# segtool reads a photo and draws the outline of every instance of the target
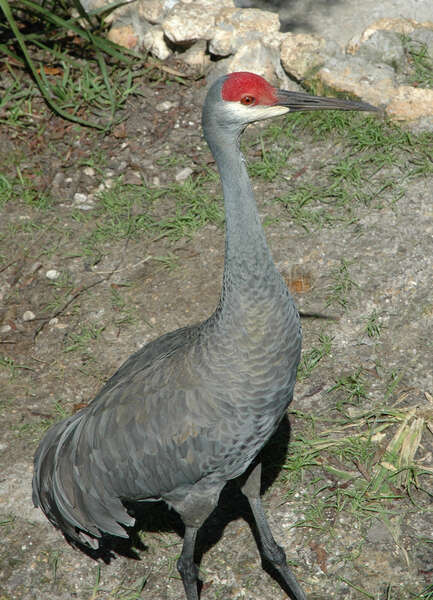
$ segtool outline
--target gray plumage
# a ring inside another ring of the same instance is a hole
[[[244,161],[239,149],[239,137],[247,123],[279,114],[303,105],[311,110],[311,97],[274,89],[261,79],[246,72],[222,77],[210,89],[203,108],[203,129],[221,175],[226,210],[226,248],[222,291],[217,309],[206,322],[169,333],[148,344],[129,358],[109,380],[89,406],[51,428],[41,442],[35,456],[33,499],[52,523],[74,541],[96,548],[103,533],[128,537],[125,527],[135,524],[122,503],[127,500],[142,501],[163,500],[179,513],[185,524],[184,548],[178,564],[188,600],[197,600],[197,570],[192,561],[197,530],[213,509],[226,482],[243,474],[276,429],[292,398],[301,349],[301,329],[297,310],[285,284],[275,267],[260,223]],[[284,553],[273,540],[260,503],[260,465],[252,470],[243,488],[253,510],[265,555],[279,571],[295,599],[304,600],[305,596],[286,564]],[[323,99],[325,106],[313,107],[369,110],[368,106],[339,100]],[[247,93],[255,100],[251,106],[244,99]]]

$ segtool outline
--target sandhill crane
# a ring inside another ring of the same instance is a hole
[[[219,78],[209,89],[204,105],[202,122],[204,133],[219,170],[224,196],[226,223],[225,261],[221,296],[215,312],[201,324],[182,328],[156,339],[131,356],[108,381],[93,401],[74,415],[53,426],[43,438],[35,455],[33,501],[70,540],[96,548],[103,533],[128,538],[126,528],[134,524],[134,519],[126,510],[123,502],[163,500],[179,513],[185,526],[183,547],[177,566],[182,578],[187,600],[198,600],[198,571],[193,559],[197,531],[216,506],[221,491],[226,483],[249,470],[242,486],[254,516],[264,555],[279,573],[294,599],[305,600],[305,596],[287,564],[284,551],[274,540],[263,510],[260,495],[261,465],[255,459],[280,422],[292,398],[301,350],[301,330],[299,316],[293,300],[272,259],[259,218],[244,160],[239,148],[240,135],[249,123],[282,115],[290,111],[326,109],[357,110],[376,110],[368,104],[331,98],[323,98],[277,89],[260,77],[249,72],[237,72]]]

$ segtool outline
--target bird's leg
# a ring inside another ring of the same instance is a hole
[[[294,600],[307,600],[294,575],[288,567],[284,550],[276,542],[273,536],[264,512],[260,496],[261,466],[259,462],[253,469],[241,489],[248,500],[253,514],[261,542],[264,555],[281,576],[291,593]]]
[[[219,495],[224,483],[217,486],[213,485],[208,485],[205,479],[195,485],[194,489],[187,496],[176,499],[172,498],[171,504],[180,515],[185,525],[184,541],[182,551],[177,564],[177,568],[182,578],[187,600],[199,600],[197,585],[198,583],[198,569],[194,562],[194,552],[197,534],[200,527],[211,513],[217,504]]]
[[[181,576],[184,587],[187,600],[197,600],[199,599],[197,587],[198,579],[198,569],[194,562],[194,550],[198,527],[186,526],[182,551],[180,557],[177,562],[177,568]]]

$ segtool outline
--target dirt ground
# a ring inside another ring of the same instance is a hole
[[[200,132],[200,104],[203,92],[200,82],[187,86],[163,84],[143,90],[144,96],[130,101],[122,124],[106,137],[51,117],[30,133],[17,129],[0,128],[0,160],[3,174],[10,182],[19,172],[34,194],[1,201],[0,324],[0,533],[0,600],[139,599],[181,599],[183,590],[174,564],[181,550],[182,529],[176,517],[160,507],[145,512],[143,530],[135,534],[133,547],[117,547],[119,554],[107,564],[72,548],[31,503],[32,456],[47,426],[91,400],[104,382],[136,348],[165,332],[207,317],[217,304],[223,263],[224,231],[219,217],[176,240],[144,231],[135,235],[101,237],[92,251],[83,241],[94,234],[100,197],[91,195],[101,183],[123,176],[123,182],[165,188],[187,167],[195,178],[215,167]],[[432,288],[433,215],[431,172],[407,179],[399,165],[386,167],[399,192],[384,190],[372,204],[353,203],[351,219],[305,229],[275,198],[309,181],[320,180],[324,163],[339,159],[339,138],[314,139],[310,132],[299,132],[296,149],[272,181],[258,176],[254,179],[256,197],[277,266],[288,279],[303,315],[304,353],[311,352],[325,332],[333,347],[297,385],[289,422],[266,449],[265,505],[274,531],[310,600],[339,599],[410,600],[430,597],[421,593],[433,584],[431,473],[433,462],[433,433],[424,425],[415,460],[425,468],[407,495],[395,491],[358,517],[354,508],[338,506],[339,499],[353,484],[334,475],[342,466],[335,459],[333,475],[320,466],[320,456],[298,480],[290,479],[286,466],[292,440],[307,438],[312,426],[322,433],[338,426],[341,413],[335,409],[352,374],[362,373],[363,391],[343,407],[357,415],[381,407],[380,416],[399,410],[410,419],[431,420],[433,407],[432,346],[433,293]],[[229,598],[282,599],[287,597],[275,579],[262,569],[246,506],[234,487],[228,487],[199,539],[203,600]],[[373,313],[380,315],[380,337],[366,335],[366,318]],[[172,199],[161,197],[155,209],[161,219],[176,210]],[[389,443],[403,421],[394,421],[374,441]],[[337,268],[349,270],[352,284],[336,279]],[[221,197],[217,179],[209,178],[208,193]],[[261,146],[249,145],[247,157],[253,162]],[[369,476],[356,467],[356,455],[351,464],[358,480]],[[331,303],[332,294],[347,294],[347,300]],[[258,127],[247,134],[251,142],[263,131]],[[326,503],[327,493],[334,493],[335,506]],[[60,274],[56,280],[46,276],[51,270]]]

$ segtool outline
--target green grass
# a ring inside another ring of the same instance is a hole
[[[379,338],[380,336],[383,325],[380,320],[380,316],[375,309],[366,319],[365,330],[369,338]]]
[[[423,470],[422,462],[417,463],[414,457],[419,444],[424,422],[415,409],[392,410],[378,407],[369,411],[358,410],[353,416],[345,415],[338,421],[330,416],[325,420],[318,418],[305,420],[302,429],[297,431],[292,442],[282,471],[288,497],[295,495],[301,481],[305,490],[306,510],[302,510],[304,517],[295,525],[329,532],[334,528],[336,515],[344,512],[351,515],[361,523],[375,516],[383,520],[399,508],[391,502],[396,502],[410,494],[413,487],[419,487],[418,479]],[[302,414],[296,413],[298,420],[303,418]]]
[[[70,332],[65,339],[65,353],[78,351],[89,356],[90,348],[93,344],[100,336],[104,330],[106,326],[99,326],[92,324],[88,325],[84,325],[81,327],[79,332]]]
[[[116,114],[130,95],[139,93],[135,81],[148,70],[139,68],[140,56],[109,41],[104,35],[106,27],[105,18],[114,8],[98,9],[87,13],[79,0],[73,0],[72,5],[81,18],[72,17],[65,3],[49,0],[42,5],[31,0],[20,0],[12,4],[5,0],[0,0],[0,7],[5,17],[1,32],[7,43],[0,44],[0,49],[6,55],[9,75],[7,93],[3,96],[0,107],[8,115],[2,121],[13,127],[32,125],[37,115],[40,103],[33,105],[33,100],[42,97],[51,110],[63,118],[80,124],[107,131],[116,123]],[[22,74],[16,69],[17,64],[31,72],[33,83],[28,78],[24,87]]]
[[[8,202],[22,203],[25,205],[33,207],[37,209],[44,210],[51,208],[54,201],[49,192],[40,190],[31,177],[23,175],[19,167],[16,167],[16,177],[0,175],[0,209],[4,207]],[[37,176],[37,173],[32,174]]]
[[[222,224],[223,220],[222,202],[212,197],[209,186],[210,180],[206,175],[194,178],[189,178],[181,184],[174,184],[161,188],[156,188],[144,185],[135,185],[123,184],[120,178],[111,188],[100,193],[97,199],[97,208],[90,216],[80,211],[74,211],[73,218],[80,221],[94,223],[91,233],[81,240],[87,254],[99,254],[103,245],[112,241],[144,236],[154,240],[166,237],[173,241],[190,235],[208,223]],[[169,253],[164,257],[158,257],[161,262],[173,265],[173,256]]]
[[[110,589],[108,589],[107,583],[103,584],[101,574],[101,567],[98,565],[95,569],[94,583],[91,589],[89,589],[89,600],[99,600],[103,598],[107,600],[140,600],[142,597],[141,593],[145,586],[148,578],[148,574],[142,577],[131,585],[128,578],[124,577],[114,584],[110,583]]]
[[[355,406],[359,406],[363,400],[367,399],[366,381],[362,369],[358,368],[354,373],[342,376],[336,380],[334,385],[328,390],[328,394],[334,392],[338,397],[336,405],[337,410],[342,410],[345,405],[347,404]]]
[[[45,416],[41,418],[33,418],[33,421],[22,423],[15,425],[14,429],[18,435],[25,436],[31,436],[34,441],[38,441],[43,435],[53,424],[70,416],[61,403],[58,401],[54,403],[53,414],[50,416]]]
[[[433,56],[430,55],[426,44],[410,38],[410,36],[402,36],[403,43],[408,59],[410,70],[408,81],[410,84],[425,88],[433,88]]]
[[[273,181],[277,178],[282,178],[285,170],[291,153],[291,149],[284,148],[272,149],[268,149],[265,145],[263,137],[259,137],[258,144],[260,147],[260,159],[249,162],[248,167],[248,172],[251,177],[258,177],[269,182]],[[254,142],[254,148],[258,143]]]
[[[349,270],[350,262],[342,257],[339,264],[331,273],[332,283],[329,284],[326,302],[326,306],[338,305],[344,309],[348,308],[350,297],[353,289],[359,285],[352,279]]]
[[[14,379],[17,375],[20,370],[35,370],[31,367],[23,364],[19,364],[12,358],[4,355],[0,355],[0,368],[8,373],[10,379]]]
[[[298,380],[302,380],[307,379],[318,364],[322,359],[330,354],[332,347],[332,337],[322,332],[319,334],[318,339],[319,344],[303,352],[301,360],[299,365],[297,374]]]
[[[271,146],[272,150],[262,151],[262,161],[251,161],[250,173],[271,180],[274,176],[268,164],[268,156],[272,156],[279,169],[279,174],[285,174],[287,192],[278,196],[276,200],[284,205],[290,219],[309,231],[344,224],[349,225],[357,223],[359,211],[366,207],[375,210],[381,210],[384,206],[393,204],[404,194],[404,190],[411,180],[433,175],[433,134],[429,132],[414,134],[382,119],[378,116],[329,111],[290,114],[285,121],[271,123],[261,136],[261,145],[265,141],[264,148]],[[319,145],[335,141],[335,147],[331,147],[329,158],[320,165],[320,174],[311,182],[308,177],[310,169],[308,143]],[[289,153],[294,160],[298,156],[305,156],[304,167],[294,169],[290,162],[285,166],[286,158]]]
[[[112,284],[110,288],[111,296],[111,305],[113,309],[116,314],[115,323],[119,328],[126,325],[131,325],[137,321],[137,316],[134,309],[124,298],[120,290],[120,286],[116,284]],[[122,287],[126,286],[123,283]]]

